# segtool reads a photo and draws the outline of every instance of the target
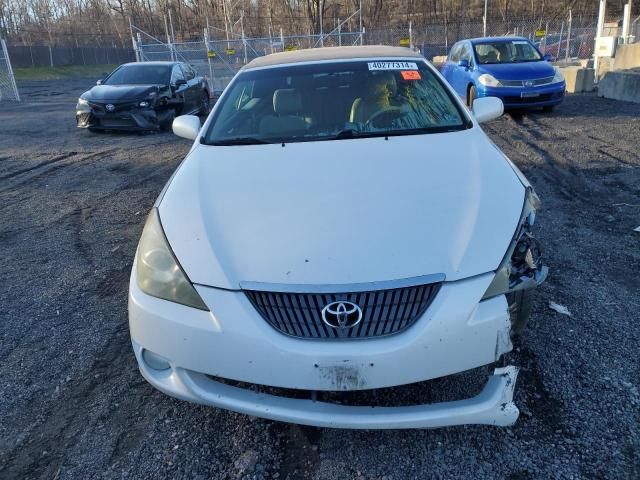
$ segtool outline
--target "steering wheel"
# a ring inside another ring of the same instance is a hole
[[[392,106],[383,107],[378,110],[371,115],[369,117],[365,122],[365,126],[368,127],[372,125],[375,120],[385,115],[391,115],[398,116],[402,113],[402,109],[400,107]]]

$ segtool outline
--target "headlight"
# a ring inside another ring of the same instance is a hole
[[[141,101],[140,103],[139,101],[139,106],[145,108],[149,106],[150,104],[150,102],[148,101]]]
[[[138,287],[144,292],[152,296],[189,306],[203,310],[209,310],[182,270],[170,249],[161,226],[157,211],[154,207],[145,224],[138,248],[137,257],[136,275]]]
[[[489,74],[483,74],[478,77],[479,84],[480,83],[485,86],[494,87],[499,87],[503,85],[496,79],[496,78]]]
[[[483,300],[492,297],[523,289],[532,288],[544,281],[548,272],[548,267],[542,265],[542,254],[540,245],[530,232],[535,220],[535,214],[540,202],[538,197],[530,186],[526,191],[526,196],[519,224],[511,243],[500,265],[492,282],[483,296]]]
[[[555,72],[554,77],[552,82],[555,83],[563,82],[564,80],[563,74],[562,73],[558,67],[554,67]]]
[[[88,106],[89,104],[89,103],[86,99],[82,98],[79,98],[78,101],[78,105],[83,105]]]

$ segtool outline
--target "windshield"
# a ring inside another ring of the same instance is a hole
[[[138,85],[161,84],[168,84],[171,70],[171,66],[167,65],[147,65],[142,64],[138,65],[124,65],[115,70],[103,83],[107,85]]]
[[[543,58],[533,45],[528,40],[514,40],[512,41],[500,41],[475,44],[474,47],[477,59],[479,64],[488,64],[509,63],[539,61]]]
[[[441,82],[424,62],[398,61],[364,61],[320,63],[309,65],[294,65],[247,71],[240,74],[228,88],[205,136],[204,144],[226,145],[327,140],[347,138],[440,132],[467,128],[468,120]]]

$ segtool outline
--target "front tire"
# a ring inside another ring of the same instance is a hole
[[[527,289],[525,290],[520,290],[507,294],[508,307],[511,320],[511,332],[513,336],[520,336],[524,330],[528,322],[530,316],[533,300],[534,289]]]
[[[201,103],[200,115],[204,116],[208,115],[208,114],[210,110],[210,99],[209,95],[207,91],[203,91]]]
[[[167,117],[164,119],[160,125],[161,130],[167,131],[171,130],[172,124],[176,116],[176,112],[174,109],[170,109],[167,113]]]

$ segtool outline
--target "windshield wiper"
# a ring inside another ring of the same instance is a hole
[[[333,137],[331,139],[337,140],[346,139],[357,138],[380,137],[387,136],[389,132],[361,132],[357,130],[349,128],[347,128],[340,131]]]
[[[397,136],[412,135],[423,134],[446,133],[454,132],[458,131],[463,130],[467,127],[463,124],[462,125],[444,126],[439,126],[421,127],[417,128],[400,130],[392,131],[387,132],[386,136]]]
[[[361,138],[381,137],[400,136],[422,134],[455,132],[469,127],[464,125],[450,126],[436,126],[415,128],[411,129],[378,131],[376,132],[362,132],[352,129],[344,129],[337,133],[332,139],[338,140],[342,139]]]
[[[273,143],[262,139],[253,137],[237,137],[233,138],[223,139],[211,142],[206,143],[207,145],[218,146],[250,145],[268,144]]]

